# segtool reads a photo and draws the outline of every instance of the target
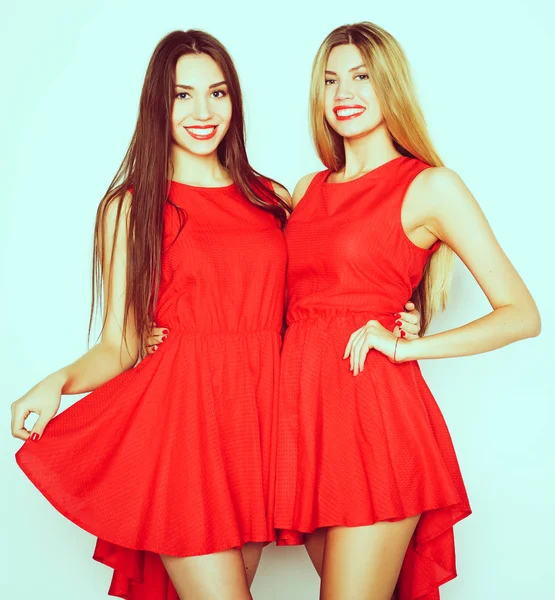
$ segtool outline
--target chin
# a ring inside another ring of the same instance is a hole
[[[178,145],[187,152],[199,156],[207,156],[212,154],[217,151],[218,148],[225,136],[225,133],[218,132],[218,135],[214,138],[205,141],[195,140],[187,135],[187,137],[181,136],[178,141]]]
[[[197,143],[199,144],[192,143],[188,139],[186,142],[183,140],[179,140],[178,145],[184,151],[193,155],[200,156],[205,156],[213,154],[217,149],[220,142],[218,141],[210,140],[210,144],[201,142]]]
[[[215,144],[209,146],[209,147],[205,145],[198,147],[192,148],[188,148],[188,151],[198,156],[207,156],[212,154],[217,151],[218,144],[213,145]]]
[[[354,138],[363,135],[369,131],[365,128],[358,128],[341,126],[333,128],[337,134],[346,139]]]
[[[372,133],[376,128],[376,126],[344,126],[335,129],[336,132],[342,137],[346,139],[358,139],[366,136]]]

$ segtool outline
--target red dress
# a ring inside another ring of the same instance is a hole
[[[422,514],[404,561],[396,592],[398,600],[431,600],[439,598],[438,586],[456,576],[452,526],[471,512],[450,436],[439,409],[414,361],[396,365],[376,350],[369,351],[363,373],[354,377],[343,354],[350,335],[372,318],[393,331],[396,314],[410,298],[435,247],[427,251],[416,246],[407,237],[401,225],[401,206],[409,184],[427,165],[415,159],[398,157],[357,179],[343,183],[327,183],[328,171],[317,174],[291,217],[285,234],[289,257],[287,281],[287,330],[282,351],[280,404],[279,409],[275,521],[281,544],[302,543],[302,533],[330,525],[360,526]]]
[[[275,539],[273,526],[272,435],[277,399],[286,260],[285,242],[276,217],[252,205],[234,185],[221,188],[199,188],[173,182],[169,197],[184,213],[168,202],[165,208],[161,287],[155,322],[169,329],[169,336],[154,354],[74,404],[52,420],[39,442],[26,442],[16,456],[19,465],[44,496],[67,518],[99,538],[94,557],[115,569],[109,594],[132,600],[178,600],[158,554],[185,556],[206,554],[241,546],[247,542],[266,542]]]

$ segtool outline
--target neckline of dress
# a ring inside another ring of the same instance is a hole
[[[353,179],[347,181],[337,182],[329,182],[328,179],[332,172],[329,168],[326,172],[323,180],[323,184],[327,186],[340,186],[347,185],[359,182],[366,179],[387,167],[395,163],[395,164],[402,159],[407,159],[408,157],[400,155],[383,163],[372,169],[368,171],[362,175]]]
[[[170,183],[173,186],[184,187],[189,189],[206,191],[209,190],[213,191],[222,190],[228,190],[232,188],[236,185],[235,182],[233,182],[224,186],[198,186],[176,181],[177,180],[171,180]]]

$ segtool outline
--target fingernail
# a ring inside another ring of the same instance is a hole
[[[403,330],[402,331],[401,329],[400,334],[403,339],[406,335],[406,332]]]
[[[35,442],[39,440],[39,434],[35,432],[31,435],[31,436],[30,440]]]
[[[395,313],[394,316],[395,318],[399,319],[400,317],[400,313]]]
[[[164,341],[167,337],[167,335],[163,335],[162,337],[162,341]]]
[[[400,327],[402,326],[402,322],[399,320],[398,319],[395,323],[396,325]]]
[[[153,351],[155,351],[159,348],[158,347],[156,344],[153,348]]]
[[[162,332],[164,334],[168,334],[169,332],[169,330],[167,329],[163,329]]]

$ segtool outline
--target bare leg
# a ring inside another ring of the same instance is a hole
[[[322,577],[322,568],[327,528],[321,528],[310,534],[305,534],[305,547],[310,558],[319,576]]]
[[[233,549],[207,555],[187,557],[179,557],[161,556],[163,563],[174,586],[181,600],[253,600],[248,588],[242,556],[240,549]]]
[[[256,573],[264,546],[262,543],[247,543],[242,548],[242,553],[245,571],[246,573],[248,587],[250,588]]]
[[[329,527],[325,545],[320,600],[391,600],[407,548],[420,516],[416,516],[397,522],[382,522],[363,527]]]

